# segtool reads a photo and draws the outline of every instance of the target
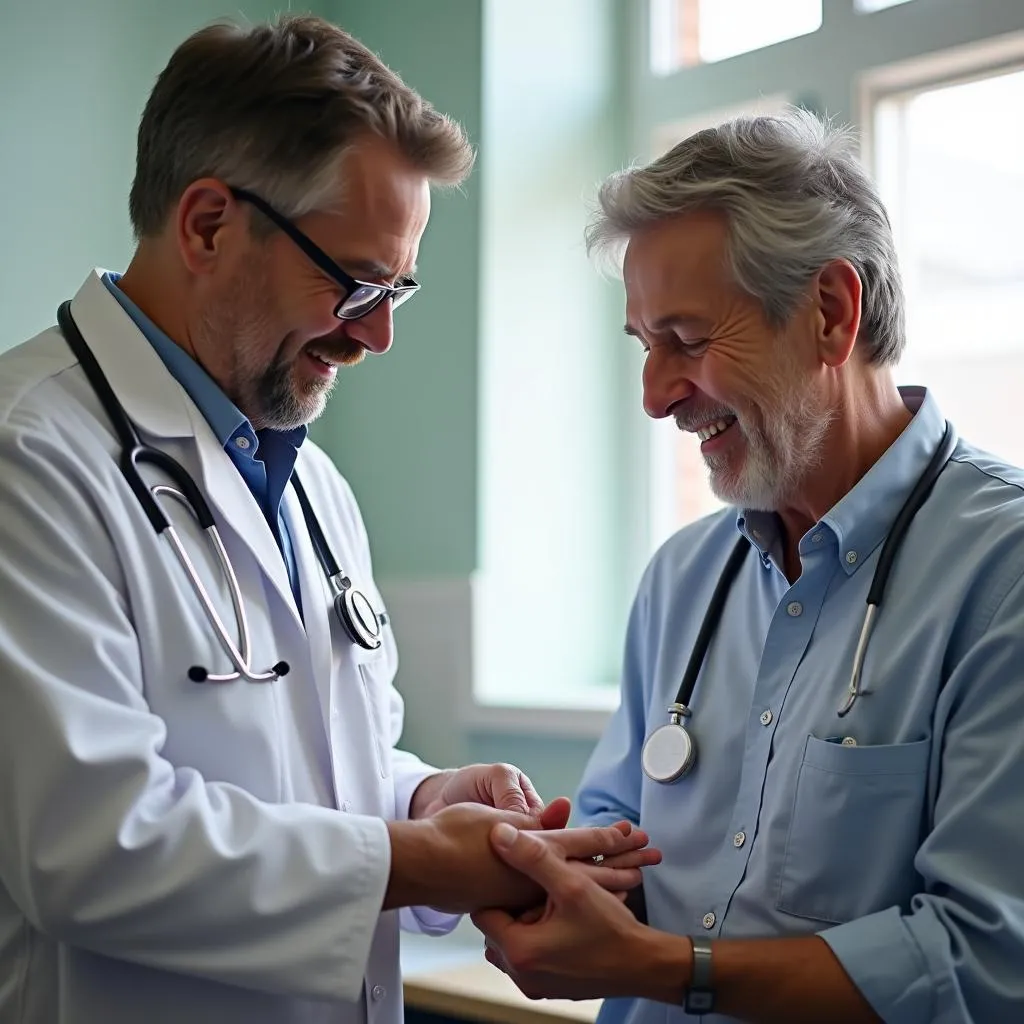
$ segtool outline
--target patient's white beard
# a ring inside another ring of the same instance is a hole
[[[775,373],[764,382],[761,405],[765,412],[764,428],[745,422],[742,414],[737,414],[736,427],[743,432],[746,450],[738,473],[730,467],[736,455],[706,456],[712,490],[720,500],[729,504],[751,509],[772,511],[784,506],[811,473],[820,466],[825,443],[834,415],[806,377],[783,341],[776,346],[780,359]]]

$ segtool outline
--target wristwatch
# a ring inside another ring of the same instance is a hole
[[[693,958],[690,984],[686,991],[684,999],[684,1010],[689,1014],[703,1014],[712,1012],[714,1008],[715,994],[712,985],[712,946],[710,941],[704,938],[691,938]]]

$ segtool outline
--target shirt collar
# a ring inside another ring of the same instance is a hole
[[[821,520],[821,525],[830,528],[837,539],[840,565],[851,576],[887,535],[901,508],[938,448],[944,434],[946,422],[933,396],[922,387],[904,387],[899,389],[906,406],[913,414],[911,421],[889,448],[858,482]],[[801,554],[808,550],[809,538],[801,540]]]
[[[236,456],[241,453],[250,458],[255,456],[259,446],[259,439],[250,422],[200,364],[153,322],[116,284],[122,275],[107,271],[103,276],[104,283],[156,351],[170,372],[186,392],[207,421],[220,444]],[[307,435],[307,427],[301,426],[291,430],[276,432],[289,444],[298,450]],[[244,438],[243,444],[239,445],[238,438]]]
[[[802,557],[820,548],[825,537],[831,534],[836,540],[836,556],[844,572],[851,576],[886,537],[902,506],[938,448],[944,434],[946,422],[933,396],[924,387],[900,387],[899,391],[906,406],[913,414],[911,421],[892,444],[848,493],[841,498],[801,540],[798,548]],[[758,550],[765,565],[771,557],[781,564],[781,536],[776,513],[744,509],[737,513],[737,527]]]

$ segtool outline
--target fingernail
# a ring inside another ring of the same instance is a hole
[[[501,823],[496,825],[492,833],[492,840],[494,844],[502,848],[509,848],[515,842],[517,831],[511,824],[505,823]]]

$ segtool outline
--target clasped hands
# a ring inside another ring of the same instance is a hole
[[[428,822],[436,831],[433,844],[436,871],[446,877],[437,880],[439,890],[430,905],[446,911],[476,913],[497,908],[511,920],[520,919],[525,911],[540,916],[547,896],[543,885],[506,859],[493,840],[503,835],[502,827],[514,835],[526,832],[566,870],[605,892],[628,915],[620,900],[641,881],[640,868],[660,862],[660,853],[648,846],[648,836],[625,821],[604,827],[567,828],[570,811],[570,801],[560,797],[545,806],[527,776],[509,764],[478,764],[429,776],[416,790],[410,808],[410,818]]]

